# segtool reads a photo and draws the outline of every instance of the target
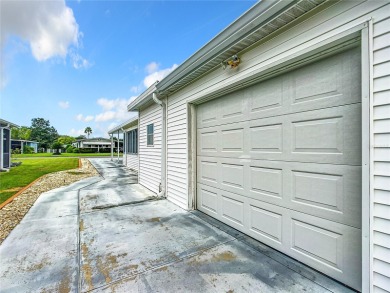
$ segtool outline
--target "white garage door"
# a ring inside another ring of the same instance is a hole
[[[314,63],[198,106],[197,115],[197,208],[202,211],[324,273],[356,289],[361,289],[361,88],[360,49],[356,48]]]

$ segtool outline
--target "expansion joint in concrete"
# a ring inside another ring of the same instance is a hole
[[[159,200],[163,200],[167,199],[165,198],[153,196],[142,200],[127,202],[125,202],[117,204],[110,204],[98,206],[92,207],[92,210],[100,210],[107,209],[124,206],[139,204],[144,202],[157,201]]]

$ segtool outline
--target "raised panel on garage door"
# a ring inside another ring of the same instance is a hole
[[[361,267],[361,135],[360,50],[356,48],[316,62],[198,106],[197,113],[197,208],[206,213],[243,232],[356,289],[361,289],[361,272],[355,268]]]

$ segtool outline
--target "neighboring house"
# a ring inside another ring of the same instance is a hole
[[[28,146],[33,148],[35,153],[37,153],[38,149],[38,145],[39,143],[35,141],[23,140],[15,139],[11,139],[11,148],[12,150],[19,149],[23,154],[23,148],[24,146]]]
[[[367,292],[390,292],[390,1],[341,1],[304,0],[300,1],[260,1],[160,82],[153,85],[128,106],[128,111],[139,111],[139,183],[185,209],[197,209],[229,225],[355,289]]]
[[[19,127],[19,126],[15,124],[0,118],[0,171],[8,171],[11,166],[11,128],[14,127]]]
[[[72,143],[72,146],[78,148],[83,148],[96,149],[97,153],[101,149],[110,149],[111,147],[111,140],[106,138],[90,138],[88,139],[82,139],[75,141],[77,142]],[[122,142],[120,142],[120,147],[122,147]],[[116,141],[116,148],[118,143]]]
[[[117,135],[116,140],[119,140],[119,135],[123,133],[123,163],[130,169],[138,172],[138,163],[139,165],[138,156],[138,117],[135,117],[128,120],[114,128],[108,131],[108,133],[111,137],[112,142],[114,142],[114,136]],[[112,147],[111,152],[111,156],[113,160],[113,153],[114,149]],[[119,159],[119,152],[118,157]]]

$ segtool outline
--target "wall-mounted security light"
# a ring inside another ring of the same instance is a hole
[[[226,61],[222,62],[221,64],[223,69],[226,69],[227,65],[228,66],[231,68],[236,68],[240,63],[240,58],[236,55],[234,55]]]

